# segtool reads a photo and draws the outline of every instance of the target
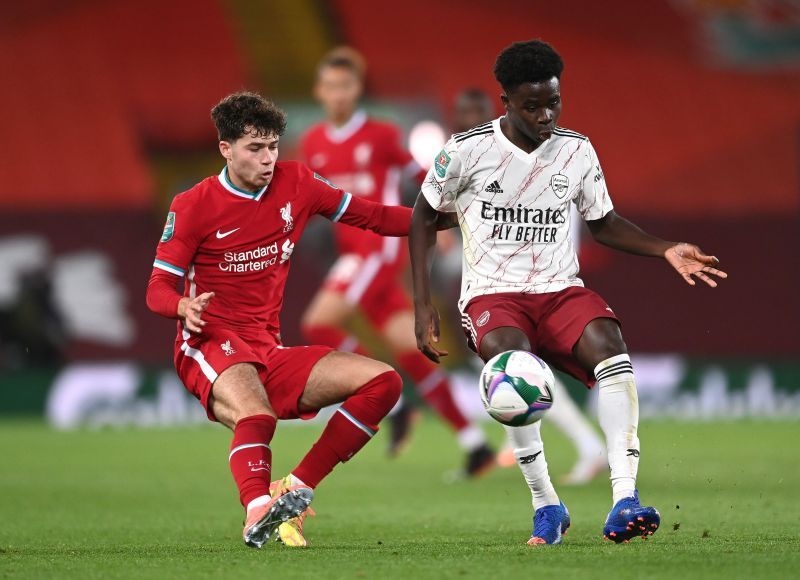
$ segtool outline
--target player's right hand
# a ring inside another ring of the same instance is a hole
[[[178,317],[182,319],[186,328],[191,332],[198,333],[202,333],[202,327],[208,323],[202,320],[201,315],[207,309],[211,299],[215,296],[214,292],[206,292],[194,298],[183,297],[178,304]]]
[[[417,347],[428,359],[438,364],[441,357],[448,355],[448,352],[440,349],[433,344],[439,342],[440,319],[438,311],[430,304],[415,307],[415,331]]]

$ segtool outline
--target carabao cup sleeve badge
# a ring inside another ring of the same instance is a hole
[[[166,222],[164,228],[160,241],[165,242],[169,241],[173,237],[175,222],[175,212],[169,212],[167,216]]]
[[[434,163],[435,171],[438,177],[443,178],[445,177],[447,168],[451,162],[451,158],[444,149],[437,155]]]

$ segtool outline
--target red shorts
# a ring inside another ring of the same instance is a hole
[[[346,300],[353,305],[358,305],[366,317],[373,326],[380,329],[398,312],[412,311],[412,303],[403,285],[401,278],[405,268],[405,262],[401,260],[387,261],[380,252],[364,256],[354,253],[342,254],[329,271],[324,284],[325,289],[343,294]]]
[[[595,382],[593,373],[585,371],[573,356],[573,348],[581,336],[587,324],[597,318],[609,318],[619,322],[615,314],[605,301],[596,293],[583,287],[575,286],[557,292],[538,294],[502,293],[479,296],[470,301],[462,314],[462,323],[470,348],[478,352],[483,337],[490,331],[500,327],[514,327],[524,332],[530,343],[532,351],[552,366],[571,375],[591,388]]]
[[[217,326],[213,328],[209,325],[203,329],[203,334],[196,335],[185,332],[176,338],[174,363],[178,374],[185,387],[202,403],[210,420],[216,421],[209,400],[213,384],[219,374],[232,365],[239,363],[251,363],[255,365],[272,407],[279,419],[312,418],[317,412],[301,413],[298,408],[299,400],[302,395],[312,368],[319,360],[334,349],[324,346],[283,347],[275,344],[274,340],[266,331],[243,338],[240,332],[228,328]]]

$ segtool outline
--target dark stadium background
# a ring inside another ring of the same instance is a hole
[[[800,414],[800,272],[800,20],[796,3],[727,1],[511,2],[407,0],[389,5],[363,0],[250,2],[243,0],[37,0],[0,6],[0,112],[0,395],[0,415],[48,413],[58,425],[131,419],[135,412],[99,416],[90,409],[61,424],[54,384],[80,389],[86,371],[100,384],[128,385],[106,399],[119,407],[152,401],[165,377],[170,377],[174,324],[147,312],[143,298],[155,248],[171,197],[221,167],[208,111],[225,93],[245,88],[262,91],[289,111],[289,127],[280,155],[293,159],[297,135],[320,115],[309,96],[318,58],[337,44],[351,44],[367,56],[367,108],[409,129],[426,118],[448,127],[451,100],[460,89],[475,86],[499,95],[491,71],[495,54],[512,41],[540,37],[552,43],[565,57],[563,125],[588,135],[596,145],[617,211],[653,232],[677,241],[692,241],[719,257],[730,277],[716,289],[687,286],[661,262],[627,256],[587,243],[582,255],[584,281],[607,299],[623,321],[629,348],[640,357],[646,398],[656,402],[679,391],[689,397],[671,413],[695,416]],[[296,321],[327,267],[326,227],[316,227],[305,238],[306,251],[296,251],[283,316],[285,343],[301,343]],[[449,343],[460,343],[460,331],[451,319],[445,334]],[[443,282],[439,301],[453,301]],[[462,352],[454,361],[465,366],[469,358]]]

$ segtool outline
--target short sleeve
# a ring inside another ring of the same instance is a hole
[[[437,155],[423,182],[421,189],[422,193],[433,209],[442,212],[456,212],[455,202],[462,185],[462,164],[456,146],[455,140],[451,138]]]
[[[609,195],[604,175],[597,155],[591,143],[587,140],[585,144],[583,176],[580,189],[574,202],[585,221],[599,220],[614,208]]]
[[[192,219],[190,207],[178,196],[173,201],[168,212],[163,232],[157,247],[154,267],[181,277],[186,274],[196,252],[199,242],[196,232],[196,225]]]

